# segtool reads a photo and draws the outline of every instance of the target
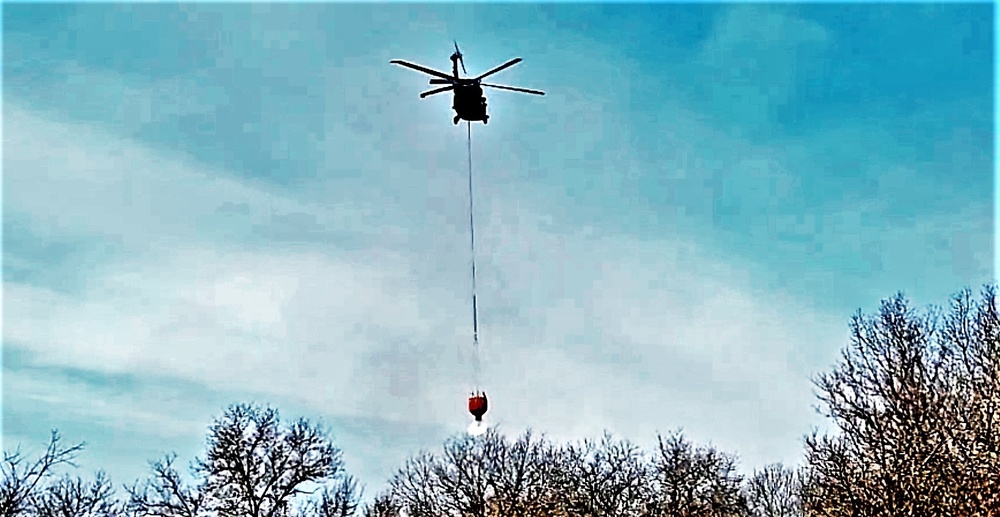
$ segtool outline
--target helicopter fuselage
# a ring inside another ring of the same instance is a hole
[[[453,104],[453,108],[456,114],[455,125],[459,120],[476,121],[483,121],[485,124],[488,120],[486,97],[483,94],[482,87],[476,84],[464,84],[458,86],[454,89]]]

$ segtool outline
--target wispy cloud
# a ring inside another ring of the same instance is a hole
[[[460,418],[461,397],[472,381],[461,355],[470,334],[465,282],[466,258],[403,252],[375,244],[363,251],[254,249],[211,242],[221,221],[235,216],[214,210],[235,204],[293,211],[323,220],[326,212],[213,177],[124,140],[9,108],[10,117],[23,129],[9,159],[23,168],[40,139],[74,162],[50,163],[34,161],[35,176],[19,175],[16,181],[44,181],[48,174],[81,183],[49,194],[67,196],[60,204],[22,198],[11,208],[39,225],[69,234],[120,235],[129,251],[91,270],[79,292],[63,292],[25,283],[7,283],[5,342],[50,364],[113,373],[170,376],[222,390],[271,394],[337,415],[444,424]],[[544,211],[510,199],[498,201],[494,192],[493,212],[484,225],[487,272],[482,290],[484,380],[497,399],[494,418],[545,429],[597,432],[615,422],[625,430],[671,427],[689,420],[705,422],[699,432],[714,435],[713,422],[757,419],[763,406],[798,407],[798,425],[779,426],[789,430],[803,427],[810,420],[807,402],[808,370],[795,349],[816,344],[816,326],[803,335],[800,321],[811,318],[808,308],[783,314],[784,304],[752,294],[747,274],[683,241],[642,241],[622,236],[546,230]],[[131,183],[132,194],[183,202],[184,207],[154,210],[109,199],[123,183]],[[442,271],[417,264],[426,260],[445,261],[454,266]],[[696,417],[708,407],[719,407],[719,421]],[[833,349],[839,334],[823,337],[819,335]],[[236,215],[243,225],[256,211]],[[351,207],[334,210],[350,220]],[[350,230],[327,219],[324,226]],[[98,217],[67,217],[74,212]]]

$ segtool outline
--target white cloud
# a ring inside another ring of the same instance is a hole
[[[367,249],[347,251],[327,245],[289,249],[236,246],[235,242],[213,242],[222,206],[249,206],[249,216],[267,225],[267,210],[306,214],[329,232],[364,232],[361,205],[320,208],[250,187],[114,137],[46,120],[14,106],[7,116],[21,128],[7,158],[12,212],[29,217],[40,235],[121,235],[127,252],[92,270],[81,292],[57,292],[30,284],[5,283],[5,343],[29,351],[48,364],[92,370],[175,377],[225,391],[273,394],[331,414],[463,427],[463,397],[474,381],[467,352],[471,330],[464,238],[460,226],[437,234],[456,243],[393,248],[393,241],[373,241]],[[569,231],[554,225],[547,211],[494,190],[483,226],[482,347],[483,384],[494,400],[490,417],[514,427],[528,426],[569,438],[610,428],[632,436],[683,426],[700,438],[734,447],[755,463],[796,456],[799,438],[812,420],[808,376],[799,348],[839,346],[841,321],[830,324],[799,302],[757,289],[748,273],[680,239],[644,241],[592,229]],[[119,196],[124,183],[153,207],[124,203]],[[52,152],[42,156],[31,153],[43,136]],[[45,196],[30,189],[44,180],[54,186]]]
[[[53,123],[16,105],[16,100],[7,100],[6,124],[19,130],[6,132],[5,166],[13,172],[7,175],[7,188],[16,193],[7,203],[7,209],[13,214],[28,213],[40,230],[47,230],[53,234],[99,236],[118,241],[132,249],[156,244],[173,245],[176,239],[204,238],[224,240],[233,235],[243,238],[278,216],[307,212],[321,225],[337,228],[351,226],[373,208],[364,200],[353,200],[344,194],[329,200],[329,207],[304,203],[269,193],[181,156],[172,156],[110,135],[91,123]],[[238,217],[220,217],[219,212],[231,212],[236,209]]]

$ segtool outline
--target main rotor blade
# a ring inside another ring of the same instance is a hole
[[[401,60],[391,60],[390,63],[399,65],[437,77],[445,79],[452,79],[450,76],[444,73],[419,65]]]
[[[522,58],[515,58],[475,78],[475,80],[480,80],[490,75],[494,74],[518,63],[522,61]]]
[[[429,80],[429,84],[456,84],[456,79],[452,78],[447,80],[439,79],[433,79]]]
[[[539,95],[544,95],[544,92],[538,90],[534,90],[514,87],[482,83],[479,85],[486,87],[490,87],[505,90],[527,93]]]
[[[447,91],[454,89],[454,85],[448,86],[424,92],[420,94],[420,98],[424,98],[431,95]]]

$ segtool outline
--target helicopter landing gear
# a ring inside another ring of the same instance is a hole
[[[460,117],[459,116],[455,116],[453,120],[453,124],[456,125],[457,125],[460,119]]]
[[[484,116],[483,123],[484,121],[484,125],[489,123],[488,122],[489,116]]]

